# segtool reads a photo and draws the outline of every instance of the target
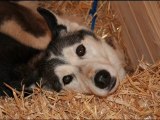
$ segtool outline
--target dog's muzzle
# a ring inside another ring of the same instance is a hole
[[[111,76],[109,72],[105,70],[101,70],[97,72],[94,78],[94,80],[96,87],[100,88],[101,89],[105,89],[108,88],[106,89],[111,90],[115,87],[116,83],[116,78]]]

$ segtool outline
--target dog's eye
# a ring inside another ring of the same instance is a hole
[[[63,81],[64,85],[68,84],[72,81],[73,77],[72,75],[67,75],[63,77]]]
[[[83,44],[82,44],[78,46],[76,50],[76,54],[80,57],[85,55],[86,51],[86,49]]]

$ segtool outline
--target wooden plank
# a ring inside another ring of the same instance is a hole
[[[136,49],[132,41],[132,37],[131,39],[129,32],[127,28],[128,28],[125,23],[125,19],[123,19],[123,17],[121,13],[121,9],[120,11],[118,4],[114,4],[114,2],[111,2],[111,4],[115,9],[116,7],[116,13],[115,13],[119,19],[122,25],[122,30],[123,28],[122,33],[122,37],[124,44],[127,49],[128,54],[129,58],[133,58],[131,59],[131,63],[135,66],[137,64],[139,64],[135,62],[138,58],[138,54],[136,53]],[[129,48],[131,49],[128,49]]]
[[[126,2],[118,1],[112,1],[111,3],[112,9],[114,9],[118,14],[118,18],[122,24],[122,38],[123,40],[129,56],[133,65],[136,66],[138,63],[138,59],[139,61],[142,57],[143,56],[146,61],[150,63],[154,63],[158,60],[160,59],[160,52],[159,54],[160,48],[160,8],[157,2],[143,1],[130,1]]]

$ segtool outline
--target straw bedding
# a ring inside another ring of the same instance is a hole
[[[51,118],[58,119],[104,119],[138,119],[138,118],[145,119],[160,119],[160,61],[153,65],[149,65],[142,60],[138,63],[140,63],[132,74],[126,76],[126,77],[121,83],[117,91],[108,97],[104,98],[97,97],[93,95],[87,95],[78,93],[74,93],[69,91],[64,91],[60,93],[45,91],[39,88],[34,89],[34,94],[25,98],[23,97],[23,93],[18,94],[14,91],[14,98],[10,98],[6,97],[0,98],[0,119],[37,119],[47,119]],[[112,37],[123,47],[123,44],[120,35],[121,28],[120,25],[116,19],[115,14],[111,9],[109,3],[104,1],[100,1],[97,14],[98,14],[95,32],[100,36],[105,38]],[[40,4],[52,10],[55,10],[60,13],[70,14],[80,16],[84,22],[84,24],[89,26],[91,18],[87,18],[88,12],[91,6],[91,1],[73,2],[58,2],[53,1],[51,2],[45,3]]]

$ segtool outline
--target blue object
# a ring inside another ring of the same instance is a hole
[[[91,9],[90,8],[89,15],[93,16],[92,17],[91,29],[93,32],[95,25],[97,15],[94,16],[95,12],[96,13],[98,2],[98,0],[93,0],[92,8]]]

